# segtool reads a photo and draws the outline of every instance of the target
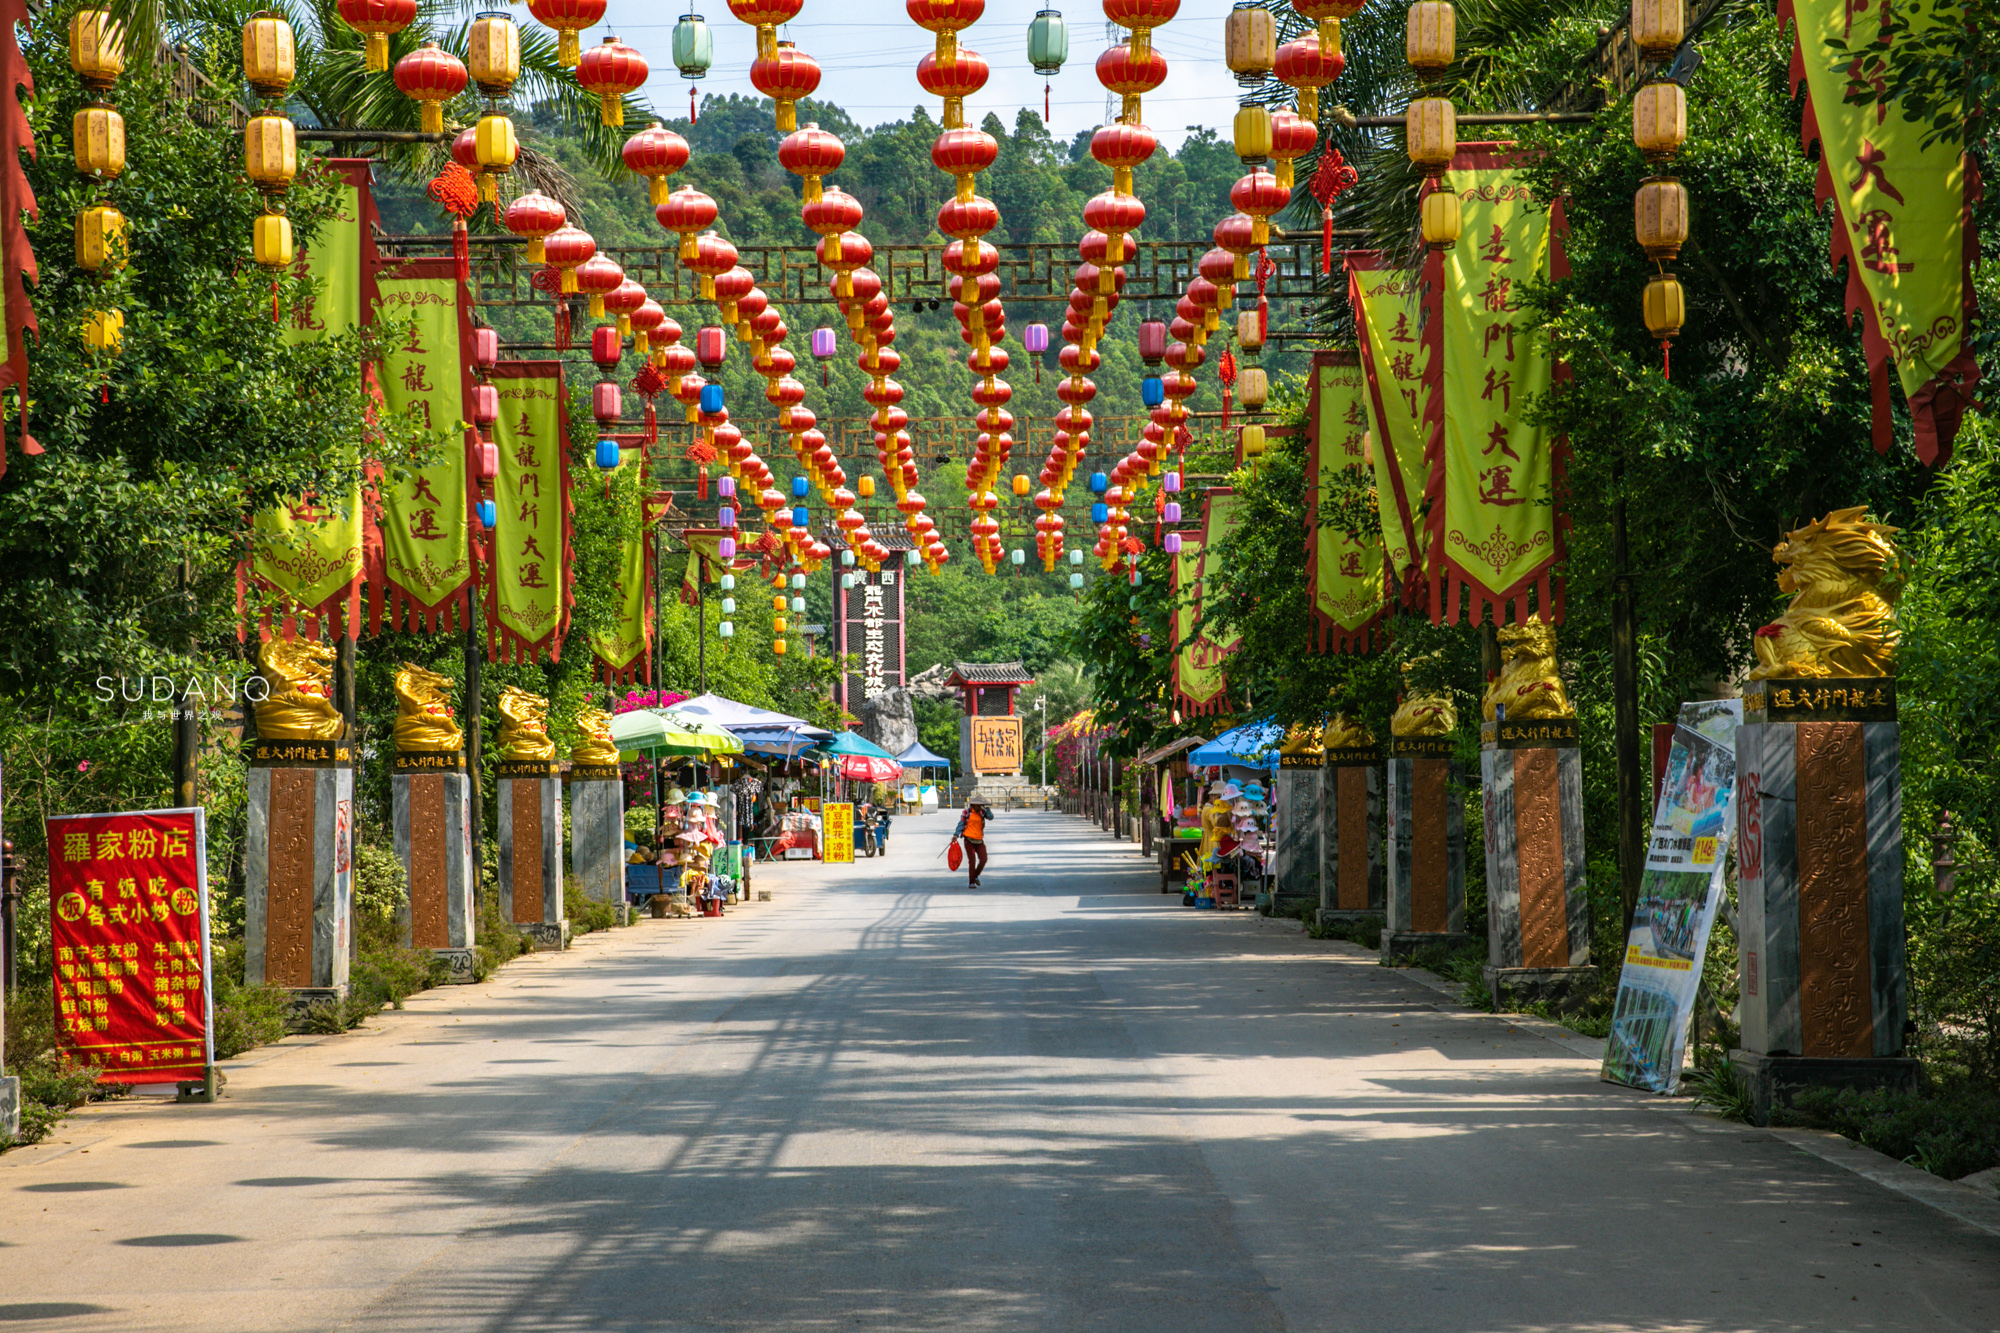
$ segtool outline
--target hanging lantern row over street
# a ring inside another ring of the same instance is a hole
[[[1664,266],[1675,259],[1691,233],[1686,187],[1665,171],[1685,141],[1687,131],[1686,90],[1665,74],[1685,36],[1682,0],[1633,0],[1630,29],[1643,57],[1657,66],[1654,76],[1636,91],[1633,102],[1633,135],[1636,147],[1657,173],[1642,181],[1634,201],[1635,238],[1656,269],[1642,293],[1642,315],[1648,331],[1665,346],[1680,333],[1685,317],[1684,293],[1677,277]]]
[[[246,122],[244,133],[244,171],[260,192],[263,208],[253,224],[253,255],[257,264],[275,275],[291,266],[295,252],[293,232],[283,202],[299,169],[295,130],[282,105],[296,74],[295,43],[288,22],[265,11],[252,16],[242,28],[243,62],[247,81],[264,103]]]
[[[69,29],[69,55],[71,67],[93,99],[73,117],[73,153],[77,172],[94,180],[99,192],[97,201],[80,210],[75,221],[74,254],[77,267],[93,275],[123,266],[126,247],[125,218],[108,200],[108,189],[125,168],[125,129],[122,115],[106,100],[125,68],[124,28],[113,21],[107,9],[81,9],[72,16]],[[94,350],[113,354],[122,349],[123,313],[117,309],[93,309],[85,316],[85,343]]]
[[[1424,241],[1433,251],[1453,247],[1462,228],[1460,200],[1444,179],[1457,150],[1455,107],[1447,97],[1427,96],[1410,100],[1405,112],[1407,156],[1428,178],[1421,206],[1421,230]],[[1406,27],[1406,61],[1428,85],[1435,85],[1455,59],[1455,11],[1448,0],[1417,0],[1408,9]]]

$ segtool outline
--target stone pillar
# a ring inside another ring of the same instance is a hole
[[[624,790],[619,770],[615,765],[604,766],[573,764],[567,776],[571,831],[571,869],[585,898],[618,906],[625,915],[623,806]]]
[[[1275,813],[1272,858],[1272,891],[1274,899],[1320,897],[1320,797],[1322,758],[1318,755],[1282,755],[1275,784]]]
[[[561,848],[561,785],[555,762],[511,760],[497,763],[500,908],[503,919],[547,949],[566,949],[570,933],[564,902]]]
[[[1464,880],[1463,783],[1451,759],[1453,743],[1450,737],[1391,737],[1388,767],[1388,835],[1386,925],[1380,945],[1385,959],[1401,958],[1426,945],[1460,946],[1471,939],[1464,931]]]
[[[1902,894],[1903,864],[1900,753],[1894,678],[1753,680],[1743,687],[1744,723],[1737,732],[1739,935],[1741,1047],[1731,1056],[1750,1084],[1758,1124],[1801,1090],[1814,1087],[1916,1087],[1918,1062],[1903,1056],[1908,1003]]]
[[[1547,1001],[1560,1005],[1579,1003],[1596,987],[1597,971],[1590,963],[1590,911],[1586,894],[1580,749],[1575,718],[1483,724],[1481,754],[1489,950],[1485,979],[1495,1000]]]
[[[246,853],[246,980],[251,984],[267,984],[288,989],[299,1004],[327,1003],[344,998],[349,982],[349,935],[352,928],[352,870],[353,770],[347,741],[269,740],[255,743],[248,773],[248,831]]]
[[[1320,800],[1320,920],[1323,925],[1385,919],[1387,889],[1382,840],[1383,786],[1382,756],[1378,746],[1327,748]]]
[[[394,844],[408,881],[407,898],[398,915],[402,941],[408,947],[430,951],[449,964],[449,982],[470,983],[474,978],[475,919],[470,824],[471,789],[463,752],[395,752],[391,771]]]
[[[0,1076],[0,1147],[10,1143],[19,1135],[21,1105],[20,1082],[18,1076]],[[0,983],[0,1069],[5,1065],[5,1030],[6,985]]]

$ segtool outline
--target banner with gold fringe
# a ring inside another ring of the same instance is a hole
[[[370,575],[370,630],[378,630],[385,608],[390,629],[435,630],[455,628],[466,595],[474,584],[476,551],[472,537],[476,496],[468,455],[477,435],[467,423],[471,378],[468,356],[472,338],[469,295],[450,258],[386,264],[377,271],[378,320],[400,326],[381,366],[380,383],[386,412],[413,417],[420,429],[448,432],[435,463],[380,480],[379,555]]]
[[[1307,584],[1311,588],[1316,651],[1365,652],[1379,645],[1386,610],[1384,548],[1379,532],[1358,535],[1323,520],[1320,508],[1345,473],[1367,474],[1364,441],[1368,427],[1367,392],[1358,352],[1352,348],[1314,352],[1309,390],[1307,472],[1306,476]]]
[[[1225,487],[1206,492],[1201,537],[1183,536],[1182,547],[1173,562],[1174,691],[1178,708],[1187,715],[1200,716],[1230,711],[1225,662],[1240,644],[1240,636],[1231,634],[1219,642],[1213,636],[1198,629],[1211,556],[1236,527],[1235,494]]]
[[[277,597],[279,606],[260,615],[260,637],[269,638],[276,614],[287,638],[302,627],[308,637],[320,638],[322,617],[330,633],[334,612],[344,605],[346,634],[358,635],[364,547],[363,495],[359,478],[339,504],[322,503],[311,497],[255,515],[247,571],[239,570],[239,639],[244,635],[245,580]],[[296,305],[284,330],[287,341],[295,343],[346,333],[359,327],[375,299],[375,222],[369,159],[327,159],[323,165],[336,180],[336,211],[309,243],[298,247],[293,273],[312,280],[315,294]],[[359,466],[360,440],[341,442],[342,457],[352,466]]]
[[[1561,240],[1564,225],[1561,201],[1538,202],[1521,176],[1519,156],[1506,144],[1462,143],[1442,183],[1460,197],[1461,237],[1433,266],[1439,280],[1441,358],[1435,370],[1442,411],[1433,429],[1432,472],[1428,490],[1428,571],[1433,622],[1482,621],[1490,608],[1495,624],[1524,622],[1531,613],[1553,622],[1562,620],[1561,564],[1567,520],[1562,511],[1565,451],[1561,440],[1528,419],[1535,400],[1548,394],[1557,370],[1545,339],[1533,337],[1519,309],[1519,294],[1535,281],[1568,276]]]
[[[612,575],[613,629],[591,634],[591,649],[600,677],[607,683],[631,684],[640,678],[651,684],[655,572],[652,529],[661,510],[652,497],[640,495],[632,505],[624,523],[617,563]],[[635,465],[643,468],[643,449],[636,443],[626,448],[621,442],[621,470]],[[607,495],[625,493],[607,488]]]
[[[1359,331],[1365,407],[1372,446],[1367,452],[1375,475],[1384,546],[1393,572],[1412,587],[1422,566],[1427,534],[1422,507],[1430,471],[1428,422],[1435,393],[1431,373],[1437,354],[1431,341],[1437,325],[1425,309],[1425,295],[1420,273],[1393,268],[1379,251],[1347,252],[1348,298]]]
[[[498,395],[499,414],[492,429],[499,460],[494,492],[497,519],[491,542],[486,598],[489,657],[501,661],[535,661],[543,651],[558,662],[574,603],[573,574],[573,516],[565,387],[562,363],[556,360],[500,361],[487,374]]]
[[[1945,463],[1980,377],[1970,337],[1976,297],[1972,276],[1979,249],[1972,214],[1983,186],[1959,135],[1925,145],[1928,124],[1904,120],[1900,108],[1879,101],[1848,102],[1849,95],[1886,92],[1879,55],[1849,53],[1888,47],[1895,34],[1882,31],[1891,7],[1843,0],[1779,0],[1778,18],[1796,25],[1789,83],[1794,96],[1803,82],[1808,90],[1800,136],[1808,154],[1819,141],[1815,207],[1836,201],[1830,258],[1836,270],[1847,262],[1847,313],[1864,312],[1863,345],[1873,388],[1873,444],[1886,452],[1893,438],[1887,369],[1892,361],[1911,413],[1916,454],[1927,466]],[[1896,6],[1898,21],[1917,29],[1940,20],[1930,6]]]

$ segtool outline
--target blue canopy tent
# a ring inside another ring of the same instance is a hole
[[[1287,730],[1276,722],[1260,721],[1237,727],[1190,751],[1186,760],[1190,767],[1240,767],[1256,769],[1276,769],[1279,760],[1278,747]]]
[[[897,762],[907,769],[921,770],[932,769],[946,769],[946,783],[949,788],[952,762],[930,751],[919,742],[914,744],[896,756]],[[940,798],[940,807],[944,804]],[[921,802],[918,809],[921,813]]]

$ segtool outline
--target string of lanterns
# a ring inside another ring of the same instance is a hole
[[[79,9],[72,17],[69,30],[69,64],[92,98],[73,118],[73,158],[78,172],[96,182],[97,200],[79,211],[75,223],[74,252],[77,268],[94,275],[122,267],[126,258],[125,217],[109,200],[109,188],[125,168],[125,128],[121,113],[106,100],[125,68],[124,29],[103,9]],[[84,323],[84,341],[94,351],[115,355],[123,347],[123,311],[111,307],[90,309]]]
[[[1643,181],[1635,197],[1635,231],[1637,242],[1657,268],[1644,289],[1641,312],[1648,331],[1663,344],[1663,365],[1670,367],[1670,344],[1685,322],[1685,296],[1676,275],[1665,270],[1665,264],[1675,259],[1690,233],[1687,191],[1676,177],[1664,173],[1686,139],[1686,91],[1662,70],[1637,90],[1633,103],[1633,139],[1654,173]],[[1630,17],[1632,36],[1644,57],[1664,67],[1672,58],[1684,39],[1684,18],[1680,0],[1634,0]]]

